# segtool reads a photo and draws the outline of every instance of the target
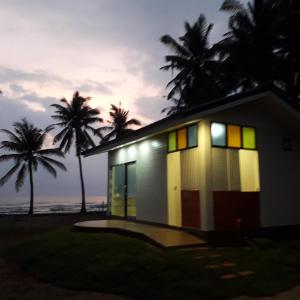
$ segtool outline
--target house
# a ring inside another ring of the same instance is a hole
[[[227,97],[166,118],[137,130],[131,135],[100,145],[85,152],[85,156],[108,152],[108,188],[110,215],[198,230],[204,234],[241,230],[251,230],[259,228],[277,228],[300,224],[300,112],[287,101],[282,93],[272,87],[255,89],[251,91]]]

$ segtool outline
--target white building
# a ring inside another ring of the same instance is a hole
[[[258,89],[245,93],[228,97],[164,119],[137,130],[132,135],[100,145],[85,152],[85,156],[108,152],[109,185],[108,189],[110,214],[115,216],[199,230],[206,236],[210,233],[287,226],[300,224],[300,112],[286,101],[274,88],[269,89]]]

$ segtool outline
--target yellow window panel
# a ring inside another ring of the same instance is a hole
[[[228,147],[239,148],[241,148],[241,127],[236,125],[228,125],[227,129]]]
[[[187,148],[187,132],[186,128],[183,128],[177,131],[177,136],[178,150]]]

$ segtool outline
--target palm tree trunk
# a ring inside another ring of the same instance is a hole
[[[82,167],[81,156],[79,152],[77,155],[79,164],[80,176],[81,186],[82,198],[81,209],[81,213],[86,213],[86,209],[85,194],[85,189],[83,175]]]
[[[30,202],[29,215],[33,215],[34,210],[33,206],[34,200],[34,189],[33,182],[32,165],[30,161],[29,164],[29,169],[30,185]]]

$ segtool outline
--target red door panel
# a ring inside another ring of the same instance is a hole
[[[200,200],[199,191],[188,191],[184,190],[181,195],[182,207],[182,226],[185,227],[200,228]]]

